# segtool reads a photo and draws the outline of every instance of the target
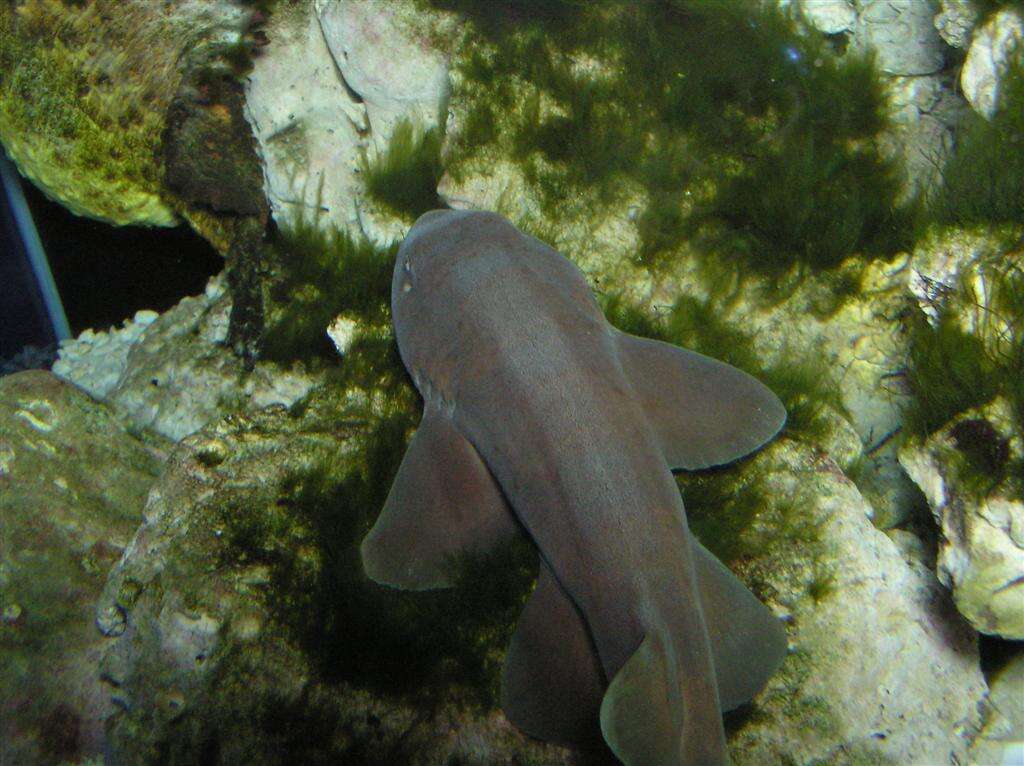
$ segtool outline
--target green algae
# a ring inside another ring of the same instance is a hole
[[[958,454],[951,454],[951,464],[966,493],[985,498],[1001,487],[1019,497],[1024,490],[1024,457],[1012,456],[1007,439],[1024,434],[1024,280],[1024,272],[1005,242],[962,274],[952,293],[944,298],[933,321],[917,313],[908,322],[909,351],[905,378],[912,397],[903,411],[906,438],[922,440],[948,427]],[[1002,433],[985,418],[958,419],[965,413],[988,405],[1000,397],[1006,401],[1009,412],[1008,433]],[[970,330],[965,328],[965,311],[974,322]]]
[[[379,693],[410,698],[420,705],[440,704],[455,694],[467,705],[493,707],[496,703],[500,663],[515,620],[536,578],[536,553],[525,540],[481,556],[465,556],[453,561],[454,589],[421,593],[395,590],[369,581],[363,571],[358,547],[382,506],[415,422],[415,412],[396,411],[379,419],[364,435],[356,452],[343,460],[327,455],[314,461],[308,468],[290,473],[279,485],[275,506],[262,515],[225,513],[227,549],[248,562],[268,565],[272,573],[273,602],[278,618],[315,665],[326,683],[344,682]]]
[[[411,222],[424,213],[441,206],[436,190],[442,174],[442,167],[440,159],[441,131],[436,128],[424,130],[417,129],[409,120],[402,120],[395,127],[386,149],[371,159],[365,153],[360,160],[365,187],[368,194],[397,215]]]
[[[95,50],[87,43],[88,35],[77,22],[64,20],[54,33],[36,14],[47,15],[37,8],[21,16],[11,7],[0,9],[0,136],[19,168],[47,193],[57,198],[75,213],[102,218],[118,224],[141,222],[170,226],[175,220],[160,194],[160,170],[156,159],[162,125],[152,99],[143,88],[125,86],[115,91],[98,70],[86,66]]]
[[[691,246],[706,260],[723,260],[738,272],[777,276],[793,271],[831,270],[852,254],[881,258],[905,247],[916,237],[916,202],[900,202],[900,168],[880,155],[875,141],[888,123],[887,107],[872,59],[853,54],[837,57],[823,38],[799,33],[794,23],[777,11],[746,2],[695,3],[678,0],[651,0],[641,3],[558,3],[543,9],[526,2],[478,3],[455,0],[434,0],[433,6],[459,11],[472,20],[476,33],[456,69],[469,105],[447,169],[456,179],[496,156],[512,156],[549,218],[581,205],[594,215],[607,206],[646,199],[635,217],[641,261],[653,268],[664,266]]]
[[[271,249],[275,272],[271,280],[269,294],[275,305],[263,341],[263,357],[278,362],[336,358],[337,354],[325,330],[336,316],[343,315],[356,319],[364,329],[382,326],[389,320],[390,285],[397,243],[382,247],[334,227],[320,229],[315,220],[299,217],[287,228],[280,231]]]
[[[942,173],[943,185],[930,203],[929,214],[932,219],[944,224],[960,225],[981,224],[1024,224],[1024,55],[1018,50],[1010,57],[1010,64],[1000,79],[999,102],[994,116],[988,120],[972,111],[965,116],[956,138],[956,149],[945,164]]]

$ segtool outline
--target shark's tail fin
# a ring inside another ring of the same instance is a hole
[[[606,742],[618,758],[629,766],[644,764],[650,766],[722,766],[726,761],[726,749],[713,674],[708,678],[711,687],[698,694],[684,694],[678,662],[670,648],[664,631],[656,629],[648,632],[640,646],[613,679],[602,701],[600,712],[601,729]]]
[[[664,600],[656,605],[657,617],[651,623],[641,645],[613,677],[600,706],[600,721],[603,737],[619,759],[629,766],[712,766],[727,762],[721,711],[732,709],[754,697],[778,667],[786,653],[786,634],[781,622],[722,564],[695,539],[690,538],[703,620],[692,603]]]

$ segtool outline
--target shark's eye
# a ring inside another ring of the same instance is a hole
[[[409,292],[412,288],[413,271],[412,271],[411,260],[407,258],[403,264],[403,270],[405,274],[402,285],[402,292],[405,293]]]

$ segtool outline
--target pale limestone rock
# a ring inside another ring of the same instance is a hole
[[[756,713],[730,740],[731,757],[738,766],[773,763],[885,763],[950,764],[964,761],[970,739],[980,726],[979,704],[987,690],[979,668],[975,635],[953,608],[946,593],[925,563],[917,559],[912,544],[899,546],[870,524],[865,501],[830,458],[817,458],[804,447],[783,441],[758,458],[772,495],[796,499],[800,523],[814,526],[818,539],[788,539],[784,533],[768,541],[763,556],[750,565],[763,592],[773,593],[771,602],[790,624],[790,656],[755,701]],[[769,509],[759,523],[772,530],[782,524]],[[823,593],[810,590],[809,584],[820,577],[828,583]]]
[[[960,470],[964,460],[952,435],[954,423],[922,442],[909,441],[900,450],[900,462],[925,495],[940,530],[937,570],[940,580],[951,589],[958,609],[979,631],[1014,639],[1024,639],[1024,501],[996,492],[981,498],[966,485]],[[989,405],[963,414],[955,423],[982,420],[992,425],[998,434],[1013,434],[1012,417],[1006,402],[998,399]],[[1021,455],[1020,437],[1014,436],[1007,439],[1008,459]]]
[[[997,110],[999,99],[999,80],[1006,68],[1008,58],[1024,37],[1024,19],[1012,9],[1004,9],[996,14],[975,31],[961,73],[960,82],[964,96],[976,112],[987,118],[991,118]]]
[[[54,374],[75,384],[97,399],[104,399],[116,385],[127,366],[128,353],[144,332],[158,317],[158,313],[148,310],[140,310],[130,319],[125,321],[120,328],[113,327],[108,331],[85,330],[78,337],[61,342],[57,359],[52,368]]]
[[[889,155],[899,158],[906,174],[905,192],[908,196],[918,192],[930,194],[942,184],[941,170],[953,151],[957,126],[966,108],[962,99],[955,92],[955,81],[952,75],[945,73],[923,76],[892,76],[884,79],[890,99],[893,128],[882,136],[882,145]]]
[[[306,3],[282,7],[269,19],[268,34],[273,41],[256,61],[247,82],[247,114],[264,160],[266,193],[275,219],[283,225],[299,216],[314,220],[321,214],[340,227],[358,230],[358,216],[354,201],[362,191],[357,170],[363,141],[362,135],[369,129],[365,108],[346,86],[327,47],[317,18]]]
[[[450,90],[447,61],[428,38],[422,14],[410,4],[380,0],[344,1],[316,0],[315,6],[324,39],[345,82],[363,101],[376,150],[383,151],[395,126],[400,120],[408,120],[424,128],[436,127],[446,113]]]
[[[801,0],[798,4],[799,9],[805,19],[818,30],[825,34],[836,34],[852,31],[857,19],[857,13],[852,3],[848,0]]]
[[[347,354],[355,337],[358,327],[358,323],[352,319],[342,316],[338,316],[329,326],[326,331],[328,336],[331,340],[340,355],[343,357]]]
[[[876,50],[878,57],[878,64],[884,72],[896,75],[919,75],[937,73],[944,64],[943,43],[933,23],[934,11],[930,2],[915,0],[904,2],[893,2],[889,0],[861,0],[852,42],[854,48]]]
[[[444,126],[450,89],[446,59],[432,47],[428,33],[437,19],[429,14],[417,13],[410,2],[308,2],[279,7],[269,20],[268,35],[273,42],[256,61],[247,85],[247,113],[264,159],[265,185],[275,220],[284,224],[298,216],[321,220],[383,243],[403,235],[409,224],[395,220],[366,197],[361,175],[362,158],[386,150],[396,124],[406,119],[422,130]]]
[[[934,24],[939,34],[948,45],[955,48],[966,48],[970,41],[971,33],[977,19],[977,14],[970,0],[940,0],[940,10],[934,18]]]
[[[162,315],[141,311],[122,330],[105,333],[86,332],[62,348],[53,372],[112,405],[137,427],[150,429],[176,441],[226,413],[244,408],[277,404],[290,405],[307,393],[314,382],[301,371],[283,370],[273,363],[260,362],[252,373],[245,373],[239,360],[225,344],[231,303],[220,277],[212,278],[201,296],[187,297]]]

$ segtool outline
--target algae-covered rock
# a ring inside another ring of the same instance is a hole
[[[15,764],[51,764],[99,756],[103,748],[103,720],[113,709],[108,692],[101,686],[97,664],[103,639],[94,626],[94,603],[111,568],[141,521],[144,501],[165,457],[159,440],[140,441],[103,405],[47,372],[29,371],[0,378],[0,551],[0,685],[4,689],[0,718],[0,762]]]
[[[109,763],[280,763],[286,761],[373,763],[568,763],[564,750],[529,742],[492,709],[476,703],[464,663],[487,633],[466,635],[459,616],[473,600],[451,599],[441,612],[431,594],[399,594],[368,582],[361,570],[357,546],[383,496],[404,444],[408,420],[385,421],[335,391],[336,401],[310,405],[303,413],[276,408],[220,421],[181,441],[146,505],[146,520],[107,583],[99,608],[99,623],[110,637],[102,669],[120,706],[108,725]],[[334,413],[327,422],[315,414],[322,404]]]
[[[937,569],[940,580],[950,588],[958,609],[981,632],[1018,640],[1024,638],[1024,501],[1000,488],[999,472],[1024,459],[1021,442],[1006,401],[998,399],[984,407],[966,412],[922,442],[910,440],[901,449],[900,462],[924,493],[940,531]]]
[[[1024,432],[1022,426],[1024,343],[1020,249],[1013,238],[964,231],[945,236],[914,253],[911,289],[919,309],[908,318],[908,360],[905,380],[914,397],[905,414],[905,431],[899,459],[923,493],[940,530],[938,565],[939,578],[951,587],[957,606],[978,630],[1014,638],[1024,637],[1024,502]]]
[[[90,0],[68,3],[45,0],[21,0],[0,6],[0,139],[21,171],[50,196],[74,212],[118,224],[174,225],[173,203],[162,186],[161,137],[168,108],[184,75],[183,61],[198,51],[209,51],[214,58],[244,43],[254,18],[252,5],[231,0],[209,3],[153,3],[146,0]]]

